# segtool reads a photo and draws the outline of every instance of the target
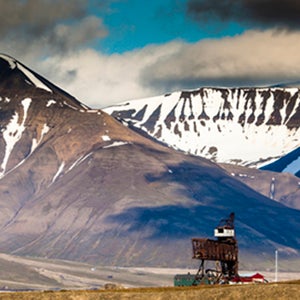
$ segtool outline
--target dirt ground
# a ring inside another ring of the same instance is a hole
[[[18,292],[4,293],[0,294],[0,299],[7,300],[29,300],[33,299],[50,300],[102,300],[110,299],[111,300],[130,300],[174,300],[213,299],[231,300],[236,299],[242,300],[257,299],[264,300],[275,299],[279,300],[288,299],[300,299],[300,281],[290,283],[257,284],[245,285],[223,286],[206,286],[186,288],[176,288],[172,287],[156,288],[142,288],[110,290],[85,291],[33,292]]]

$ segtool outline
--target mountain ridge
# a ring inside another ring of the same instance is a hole
[[[219,163],[228,163],[256,167],[267,165],[299,147],[300,101],[299,90],[295,88],[286,89],[276,88],[201,88],[197,90],[177,92],[150,98],[127,101],[117,105],[104,108],[104,110],[116,118],[126,123],[130,124],[131,128],[137,128],[167,145],[190,154],[202,156]],[[283,136],[279,140],[278,136]]]
[[[0,83],[0,154],[1,173],[0,184],[0,252],[22,255],[65,259],[103,265],[136,266],[190,266],[191,252],[190,238],[197,236],[211,236],[213,229],[221,218],[235,210],[237,218],[237,231],[241,256],[259,254],[256,261],[270,259],[273,255],[273,249],[280,249],[281,255],[297,260],[299,255],[300,243],[295,233],[300,225],[300,211],[286,206],[263,195],[246,185],[215,163],[203,158],[184,154],[148,139],[125,126],[103,111],[88,109],[64,93],[50,88],[45,80],[39,78],[52,92],[38,87],[39,83],[33,84],[23,72],[18,72],[0,57],[1,67],[6,69],[6,77]]]

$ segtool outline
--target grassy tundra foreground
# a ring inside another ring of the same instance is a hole
[[[267,284],[263,284],[220,286],[201,286],[188,288],[184,287],[177,288],[173,287],[155,288],[133,288],[129,289],[82,291],[84,290],[76,291],[59,291],[55,292],[51,291],[39,292],[22,292],[0,293],[0,300],[10,299],[27,300],[33,299],[50,300],[96,300],[109,299],[111,300],[118,299],[161,300],[165,300],[176,299],[180,300],[201,299],[240,299],[238,300],[259,299],[261,300],[266,299],[300,299],[300,280],[296,281]]]

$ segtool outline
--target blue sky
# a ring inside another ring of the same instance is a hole
[[[300,65],[300,0],[154,0],[150,1],[136,0],[11,0],[0,2],[0,52],[11,55],[70,93],[86,104],[98,108],[132,99],[143,98],[185,89],[194,89],[204,86],[266,86],[281,83],[299,83]]]
[[[244,31],[244,27],[237,23],[229,22],[224,23],[218,22],[205,23],[201,24],[193,20],[187,15],[186,8],[186,1],[162,0],[143,1],[139,0],[130,0],[128,1],[117,1],[112,3],[109,12],[100,13],[99,15],[103,20],[105,26],[109,29],[109,33],[107,37],[100,41],[98,46],[101,51],[108,53],[120,53],[147,46],[149,44],[162,44],[177,39],[181,39],[187,42],[195,42],[205,38],[216,38],[235,35]]]

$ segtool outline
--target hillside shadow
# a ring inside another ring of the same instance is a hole
[[[257,193],[228,175],[220,169],[208,167],[202,167],[192,163],[187,162],[170,166],[168,171],[159,175],[151,174],[146,174],[145,177],[150,184],[157,181],[166,183],[174,182],[180,185],[179,195],[187,197],[192,201],[179,202],[170,200],[170,205],[152,206],[147,206],[145,197],[145,206],[131,207],[118,214],[108,216],[107,222],[127,225],[123,235],[136,232],[143,231],[148,239],[159,239],[163,238],[176,239],[205,236],[212,237],[214,228],[218,225],[220,219],[226,218],[231,212],[235,212],[237,232],[242,239],[249,240],[252,236],[261,240],[268,240],[291,247],[300,248],[300,243],[295,233],[300,225],[300,211],[286,207]]]

